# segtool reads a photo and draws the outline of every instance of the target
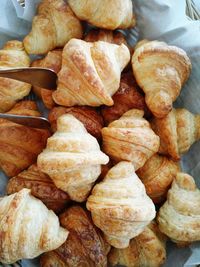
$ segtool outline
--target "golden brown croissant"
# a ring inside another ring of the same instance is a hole
[[[24,258],[32,258],[36,257],[44,252],[50,251],[59,247],[64,243],[68,235],[68,231],[60,226],[58,218],[53,211],[48,210],[42,202],[31,195],[29,189],[24,189],[19,192],[11,195],[0,198],[0,234],[1,238],[0,247],[0,262],[9,264]]]
[[[113,121],[118,119],[127,111],[134,108],[136,109],[140,109],[145,111],[145,114],[148,118],[150,115],[150,113],[146,105],[143,94],[141,93],[140,89],[136,83],[132,73],[128,72],[129,73],[123,73],[121,77],[119,90],[112,96],[114,103],[114,105],[110,107],[104,106],[102,106],[101,112],[103,116],[104,121],[107,125]]]
[[[125,44],[117,45],[101,41],[92,43],[76,39],[71,39],[64,48],[62,56],[62,66],[61,70],[58,74],[58,85],[57,89],[53,94],[53,98],[56,103],[60,105],[67,106],[81,105],[98,106],[103,104],[108,105],[112,105],[113,101],[111,97],[119,88],[120,78],[121,72],[130,60],[130,52]]]
[[[50,112],[48,117],[51,124],[51,127],[54,133],[57,129],[56,125],[58,117],[59,117],[64,114],[71,114],[83,123],[88,132],[99,140],[101,139],[101,129],[103,128],[104,124],[103,119],[101,116],[94,108],[85,106],[87,107],[72,107],[68,108],[62,107],[54,107]]]
[[[180,170],[179,164],[178,163],[171,160],[164,156],[157,154],[155,154],[146,162],[144,166],[137,171],[137,174],[142,181],[145,186],[148,196],[152,199],[154,203],[159,203],[165,200],[168,190],[173,180],[176,176],[176,175]]]
[[[170,155],[174,160],[179,160],[181,155],[185,153],[189,150],[193,143],[200,139],[200,114],[195,115],[185,109],[173,109],[166,117],[161,119],[155,118],[151,124],[153,129],[160,138],[160,144],[159,153],[166,155]]]
[[[88,1],[84,0],[69,0],[68,2],[73,11],[79,19],[87,21],[91,24],[98,27],[113,30],[119,28],[123,29],[125,28],[129,28],[134,26],[136,22],[133,12],[132,0],[92,0]]]
[[[129,162],[120,162],[109,170],[103,181],[95,185],[90,196],[89,197],[86,204],[88,210],[91,211],[92,217],[94,224],[102,230],[108,243],[117,248],[124,248],[128,247],[130,239],[140,234],[149,223],[155,216],[155,208],[152,201],[146,194],[144,186],[140,180],[134,172],[134,166]]]
[[[178,173],[172,184],[172,188],[168,191],[167,200],[164,204],[160,209],[157,219],[160,230],[169,237],[175,242],[181,244],[181,243],[192,242],[200,240],[200,190],[196,187],[194,179],[190,175],[183,173]]]
[[[25,126],[13,123],[4,119],[0,119],[0,165],[1,169],[5,172],[7,176],[11,177],[16,175],[28,167],[36,161],[38,155],[46,145],[47,138],[50,136],[48,130],[44,130],[32,128]],[[12,110],[7,113],[12,114],[34,116],[41,116],[37,109],[36,103],[32,101],[22,101],[17,103]]]
[[[32,29],[30,33],[26,36],[23,42],[26,50],[30,54],[44,54],[57,47],[62,47],[72,38],[82,38],[82,27],[80,22],[73,13],[67,3],[63,0],[42,0],[38,7],[38,14],[34,17],[32,25]]]
[[[32,67],[37,67],[48,68],[53,70],[57,73],[59,72],[61,68],[62,54],[62,50],[57,50],[59,49],[48,52],[48,53],[43,59],[39,59],[32,62]],[[53,91],[42,88],[41,87],[33,86],[33,90],[42,100],[45,106],[49,109],[53,108],[55,106],[55,102],[53,101],[52,96]]]
[[[44,254],[41,258],[40,262],[40,266],[43,267],[59,266],[66,267],[105,267],[107,266],[107,254],[110,248],[108,244],[104,241],[99,230],[96,228],[91,219],[88,212],[87,212],[82,208],[78,206],[73,206],[66,210],[60,217],[61,225],[69,231],[69,235],[67,241],[60,247],[54,251],[48,252]]]
[[[136,109],[132,109],[127,112],[118,120],[112,122],[106,127],[102,129],[103,147],[103,151],[116,161],[126,160],[132,162],[134,166],[135,170],[141,168],[149,158],[157,152],[159,148],[159,138],[152,130],[149,123],[143,118],[144,112],[141,110]]]
[[[29,84],[14,80],[6,78],[1,78],[0,76],[0,112],[5,112],[12,108],[18,100],[22,99],[24,97],[29,94],[31,87]],[[29,67],[30,63],[30,60],[24,49],[22,42],[14,40],[12,41],[8,41],[0,51],[0,69],[10,68],[25,67]]]
[[[122,265],[128,267],[160,267],[165,262],[166,258],[166,238],[159,230],[157,224],[153,221],[148,225],[142,233],[130,241],[129,247],[122,249],[112,248],[108,256],[108,259],[112,267],[113,266],[119,266],[116,264]]]
[[[39,169],[51,177],[57,187],[68,193],[71,199],[78,202],[85,201],[95,181],[101,173],[101,164],[105,164],[108,163],[109,159],[100,149],[99,145],[96,139],[88,133],[83,124],[73,116],[69,114],[58,117],[57,124],[57,132],[52,137],[48,138],[46,149],[39,155],[37,161]]]
[[[7,185],[7,192],[8,194],[12,194],[19,191],[24,188],[32,189],[31,190],[31,194],[36,197],[40,199],[47,207],[47,208],[52,210],[57,213],[58,213],[64,209],[69,202],[70,201],[69,197],[65,192],[61,190],[56,187],[51,179],[45,174],[40,171],[39,170],[36,164],[29,166],[28,170],[26,170],[22,172],[16,176],[10,179]]]
[[[174,46],[170,46],[163,42],[155,41],[147,42],[149,41],[143,41],[137,46],[132,59],[132,65],[134,74],[138,84],[142,88],[145,93],[145,98],[147,105],[153,114],[157,117],[161,118],[165,116],[169,113],[172,108],[172,104],[176,99],[179,95],[182,87],[189,77],[191,69],[191,64],[190,60],[184,50]]]

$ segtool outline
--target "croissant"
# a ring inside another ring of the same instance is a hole
[[[151,111],[156,117],[160,118],[164,117],[171,111],[172,107],[172,103],[176,100],[180,93],[182,87],[189,77],[191,69],[191,64],[190,60],[185,52],[180,48],[174,46],[170,46],[163,42],[155,41],[147,42],[149,41],[142,41],[136,48],[132,58],[132,65],[134,74],[137,82],[142,89],[145,93],[145,98],[147,105]]]
[[[57,50],[59,49],[48,52],[48,54],[42,59],[38,59],[32,62],[32,67],[37,67],[48,68],[53,70],[57,73],[60,71],[61,67],[62,54],[62,50]],[[35,86],[33,86],[33,90],[36,94],[38,96],[41,98],[45,106],[49,109],[53,108],[55,106],[55,102],[53,101],[52,96],[53,91],[51,90],[49,90]]]
[[[56,125],[58,117],[59,117],[64,114],[70,114],[72,115],[82,122],[89,133],[99,140],[101,139],[101,129],[103,128],[104,124],[103,119],[99,113],[93,108],[89,107],[71,107],[67,108],[63,107],[54,107],[50,112],[48,117],[51,124],[51,127],[54,133],[57,129],[57,125]]]
[[[112,122],[106,127],[102,129],[103,147],[103,151],[116,161],[126,160],[132,162],[134,166],[135,170],[141,168],[150,157],[158,151],[159,147],[159,137],[154,133],[150,127],[149,123],[143,117],[144,113],[142,110],[132,109],[127,112],[118,120]]]
[[[180,170],[179,164],[178,163],[173,161],[164,156],[157,154],[155,154],[146,162],[144,166],[137,171],[137,174],[142,181],[146,189],[148,196],[152,199],[154,203],[159,203],[165,200],[168,190],[173,180],[176,176],[176,175]]]
[[[17,193],[0,198],[0,234],[1,238],[0,249],[0,262],[8,264],[23,258],[33,258],[43,253],[57,248],[64,243],[68,235],[68,231],[60,226],[58,218],[53,212],[48,210],[44,204],[39,200],[30,195],[30,189],[23,189]]]
[[[102,28],[113,30],[119,28],[123,29],[133,27],[136,22],[133,12],[132,0],[94,0],[90,1],[82,0],[69,0],[68,2],[71,8],[76,15],[79,19],[84,20],[97,27]]]
[[[124,44],[118,45],[100,41],[92,43],[76,39],[71,39],[64,48],[62,56],[62,66],[61,70],[58,74],[58,85],[57,89],[53,94],[53,99],[57,104],[65,106],[84,105],[95,106],[99,106],[103,104],[108,105],[113,105],[113,101],[111,97],[119,88],[120,78],[121,72],[130,60],[130,53],[128,49]]]
[[[147,266],[150,267],[160,267],[165,262],[166,258],[166,238],[159,230],[157,224],[153,221],[146,227],[142,233],[130,241],[130,246],[124,249],[120,249],[112,248],[109,254],[108,259],[112,267],[113,266],[119,266],[116,264],[122,265],[128,267],[143,267]]]
[[[200,240],[200,190],[196,187],[194,179],[190,175],[183,173],[178,173],[172,184],[172,188],[168,191],[167,200],[161,208],[160,208],[157,219],[160,230],[169,237],[175,242],[180,244],[187,242],[192,242]]]
[[[32,29],[30,33],[26,36],[23,42],[26,50],[30,54],[44,54],[57,47],[62,47],[72,38],[82,38],[83,30],[80,22],[73,13],[67,3],[63,0],[42,0],[38,7],[38,14],[33,18]]]
[[[43,255],[40,260],[40,266],[43,267],[57,266],[68,267],[79,267],[83,266],[92,267],[107,267],[107,254],[110,248],[108,244],[104,241],[99,230],[95,227],[88,213],[82,208],[78,206],[73,206],[66,210],[60,217],[61,225],[66,228],[69,232],[69,236],[66,242],[60,247],[54,251],[48,252]]]
[[[37,156],[43,149],[46,145],[46,141],[50,134],[48,130],[44,130],[32,128],[14,123],[4,119],[0,119],[0,166],[3,171],[10,177],[15,176],[35,162],[37,158]],[[32,101],[21,101],[14,106],[13,109],[8,112],[8,114],[24,115],[31,116],[41,116],[37,109],[36,103]]]
[[[103,181],[95,185],[90,196],[89,197],[86,204],[88,210],[91,211],[92,217],[94,224],[102,230],[108,243],[117,248],[124,248],[128,247],[130,239],[140,234],[149,223],[155,216],[155,208],[153,202],[146,194],[144,186],[140,180],[134,172],[134,166],[129,162],[120,162],[109,170]]]
[[[156,118],[152,121],[151,125],[156,134],[160,136],[160,144],[159,153],[166,155],[170,155],[174,160],[179,160],[181,155],[185,153],[189,150],[193,143],[200,139],[200,114],[195,115],[185,109],[174,109],[164,118],[160,119]]]
[[[143,94],[141,92],[131,72],[127,72],[129,73],[123,73],[121,77],[119,90],[112,96],[114,103],[114,105],[110,107],[104,106],[101,107],[101,113],[102,113],[105,124],[107,125],[113,121],[118,119],[126,112],[131,109],[139,109],[144,110],[146,118],[150,116],[150,113],[146,105]]]
[[[18,100],[22,99],[24,97],[29,94],[31,87],[29,84],[6,78],[1,78],[0,76],[0,112],[5,112],[12,108]],[[25,67],[29,67],[30,63],[30,60],[24,49],[22,42],[14,40],[12,41],[8,41],[0,51],[0,69],[10,68]]]
[[[36,197],[40,199],[47,207],[47,208],[52,210],[57,213],[58,213],[64,209],[69,202],[70,201],[69,197],[65,192],[61,190],[56,187],[51,179],[45,174],[40,171],[39,170],[36,164],[29,166],[28,170],[26,170],[22,172],[8,181],[7,188],[7,192],[8,194],[12,194],[19,191],[24,188],[32,189],[31,190],[31,194]]]
[[[47,147],[38,157],[37,163],[40,170],[49,175],[57,187],[68,193],[71,199],[78,202],[82,202],[86,200],[89,193],[95,181],[101,173],[101,164],[105,164],[108,163],[109,159],[100,149],[99,145],[96,139],[88,133],[83,124],[73,116],[69,114],[58,117],[57,124],[57,132],[47,140]]]

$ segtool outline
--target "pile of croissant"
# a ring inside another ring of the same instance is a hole
[[[0,77],[0,111],[18,115],[41,116],[35,102],[22,100],[32,90],[49,111],[48,117],[51,124],[51,130],[31,128],[0,119],[0,168],[10,178],[6,189],[7,195],[0,198],[0,262],[7,264],[23,259],[31,259],[40,255],[40,267],[47,267],[97,267],[123,265],[129,267],[160,267],[166,261],[166,242],[169,238],[179,246],[185,246],[200,239],[200,192],[191,176],[181,171],[179,160],[200,137],[200,117],[183,108],[175,109],[173,103],[179,95],[191,72],[191,62],[185,51],[180,48],[158,41],[141,40],[134,48],[129,47],[123,34],[117,29],[127,29],[134,26],[136,22],[131,0],[100,0],[96,1],[74,0],[42,0],[32,24],[32,29],[22,42],[14,40],[7,42],[0,52],[0,68],[21,67],[33,66],[51,68],[58,74],[57,87],[54,91],[36,87],[31,88],[28,84]],[[29,54],[41,55],[40,59],[30,62]],[[92,29],[86,33],[83,29],[88,22]]]

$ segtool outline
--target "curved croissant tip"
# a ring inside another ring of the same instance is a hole
[[[57,121],[57,130],[60,131],[75,131],[73,132],[80,131],[86,131],[86,130],[83,124],[77,119],[72,115],[70,114],[64,114],[58,118]]]
[[[131,116],[143,117],[144,115],[144,111],[142,110],[136,109],[132,109],[128,111],[123,114],[122,117],[133,117]]]
[[[129,175],[133,175],[135,173],[135,169],[133,164],[130,162],[126,161],[122,161],[118,163],[109,170],[105,177],[106,178],[119,178],[117,177],[124,178],[122,177],[126,178]]]
[[[179,186],[180,187],[184,189],[194,191],[196,189],[196,185],[194,180],[193,177],[188,174],[180,172],[178,173],[177,174],[177,175],[175,179],[175,181]]]

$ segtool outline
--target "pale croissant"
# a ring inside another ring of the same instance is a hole
[[[189,242],[200,241],[200,190],[196,187],[194,179],[190,175],[183,173],[178,173],[172,184],[171,188],[168,192],[167,200],[161,208],[160,208],[157,220],[159,225],[160,230],[174,241],[180,245]]]
[[[133,12],[132,0],[92,0],[88,1],[84,0],[69,0],[68,2],[73,11],[79,19],[87,21],[91,24],[96,26],[102,28],[113,30],[119,28],[123,29],[125,28],[129,28],[134,26],[136,22]]]
[[[16,102],[24,97],[29,94],[31,87],[31,85],[29,84],[14,80],[0,77],[0,112],[5,112],[9,110],[14,106]],[[4,45],[3,49],[0,50],[0,70],[3,69],[12,68],[25,67],[29,67],[30,63],[30,60],[24,49],[22,42],[14,40],[8,42]]]
[[[103,145],[103,151],[116,161],[126,160],[133,162],[135,170],[139,169],[144,165],[146,161],[158,151],[159,147],[159,138],[152,130],[148,121],[143,118],[144,111],[136,109],[133,109],[123,114],[121,118],[111,123],[106,127],[102,129]]]
[[[57,132],[47,140],[47,147],[38,157],[37,163],[40,170],[49,175],[57,187],[68,193],[71,199],[78,202],[85,201],[95,181],[101,173],[101,164],[105,164],[108,163],[109,159],[100,149],[99,145],[96,139],[88,133],[83,124],[73,116],[69,114],[58,117],[57,124]]]
[[[145,98],[147,105],[154,115],[155,116],[161,118],[165,116],[169,113],[172,108],[172,105],[179,95],[182,87],[189,77],[191,69],[191,63],[185,51],[180,48],[174,46],[170,46],[163,42],[155,41],[147,42],[149,41],[143,41],[136,46],[137,47],[132,58],[132,65],[134,74],[138,84],[142,88],[145,93]]]
[[[48,210],[42,202],[31,195],[29,189],[22,189],[20,192],[0,198],[0,234],[1,238],[0,247],[0,262],[8,264],[24,258],[33,258],[43,253],[57,248],[64,243],[68,235],[68,231],[60,226],[58,218],[53,211]]]
[[[179,160],[181,155],[185,153],[189,150],[193,143],[194,143],[200,139],[200,114],[195,115],[190,112],[186,109],[181,109],[174,109],[164,118],[160,119],[154,118],[151,124],[153,129],[160,138],[160,144],[159,153],[171,156],[174,160]]]
[[[80,21],[76,17],[68,5],[64,0],[42,0],[38,7],[38,14],[33,18],[32,29],[30,33],[26,36],[23,42],[26,50],[30,54],[44,54],[57,47],[62,47],[72,38],[81,38],[83,33],[82,28]]]
[[[125,44],[118,45],[100,41],[92,43],[76,39],[71,39],[64,48],[62,56],[62,66],[61,70],[58,74],[58,85],[57,89],[53,94],[53,98],[56,103],[60,105],[67,106],[81,105],[98,106],[104,104],[109,106],[113,104],[112,95],[119,89],[120,78],[121,72],[130,60],[130,52]]]
[[[153,221],[148,225],[142,233],[130,241],[130,243],[128,247],[124,249],[120,249],[112,248],[108,256],[108,259],[111,265],[112,266],[116,266],[120,265],[128,267],[159,267],[163,265],[166,259],[166,237],[159,230],[157,224]]]
[[[176,162],[164,156],[157,154],[155,154],[146,162],[144,166],[137,171],[137,174],[142,181],[145,186],[146,190],[147,193],[154,203],[159,203],[165,200],[169,187],[170,187],[173,180],[176,176],[176,175],[180,170],[179,164]]]
[[[90,196],[89,197],[86,204],[88,210],[91,211],[92,217],[94,224],[102,230],[108,243],[117,248],[124,248],[128,247],[130,239],[140,234],[155,216],[155,208],[153,202],[146,194],[144,186],[140,180],[134,172],[134,166],[129,162],[120,162],[111,169],[108,172],[103,181],[95,185]]]

